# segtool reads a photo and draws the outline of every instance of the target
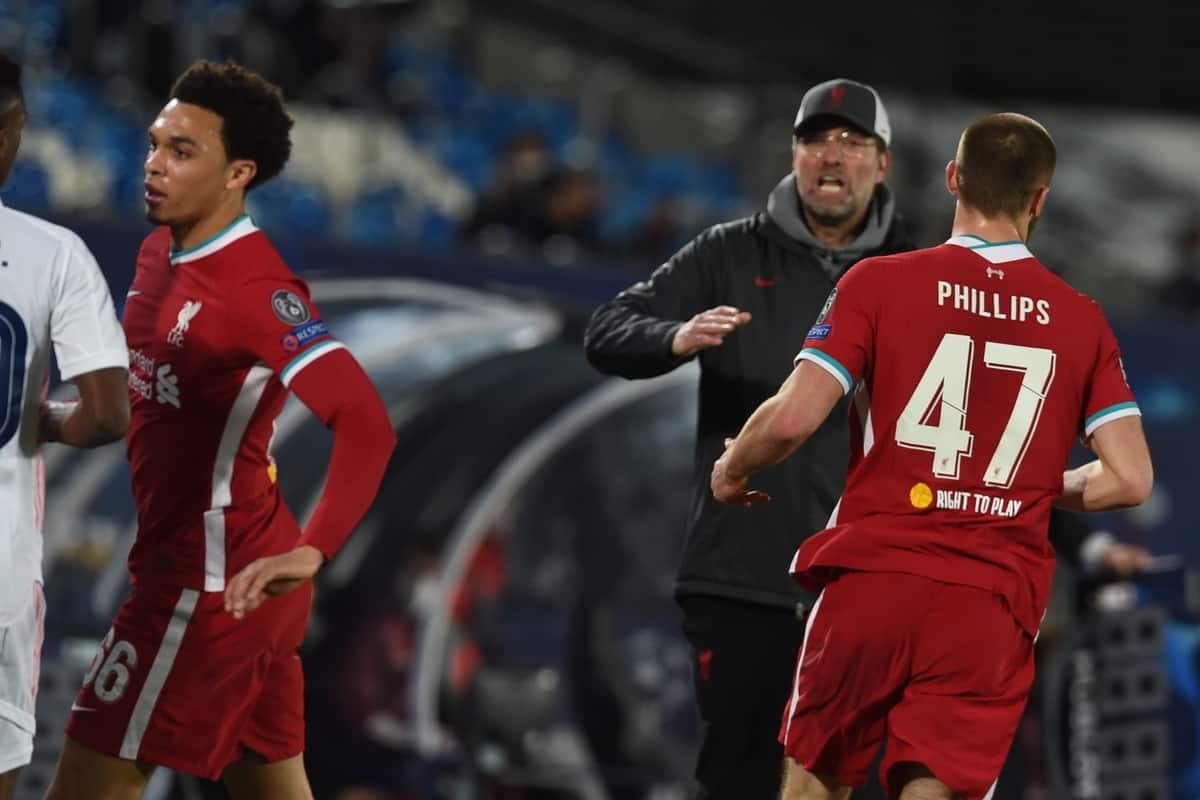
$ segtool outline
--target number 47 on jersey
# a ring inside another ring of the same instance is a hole
[[[968,402],[975,343],[968,335],[948,333],[944,335],[896,423],[896,442],[904,447],[933,453],[933,475],[940,478],[959,479],[962,458],[973,456],[974,436],[967,426]],[[984,473],[984,484],[999,488],[1010,488],[1036,429],[1055,372],[1055,353],[1048,349],[986,341],[984,345],[984,364],[988,368],[1022,373],[1021,383],[1006,426]],[[936,425],[929,422],[936,409],[940,411]]]

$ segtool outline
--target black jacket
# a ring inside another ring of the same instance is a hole
[[[772,194],[767,212],[713,227],[698,236],[643,282],[634,285],[595,311],[584,334],[587,357],[599,371],[629,378],[645,378],[668,372],[686,361],[672,356],[671,342],[682,323],[701,311],[724,304],[752,313],[752,321],[727,337],[723,345],[698,353],[701,368],[698,423],[690,531],[676,585],[677,594],[707,594],[788,608],[807,599],[788,574],[788,565],[802,540],[824,527],[843,489],[848,455],[847,415],[845,401],[803,447],[786,461],[753,477],[751,487],[768,492],[773,501],[747,509],[717,504],[709,489],[710,468],[724,449],[724,438],[736,435],[749,415],[778,389],[793,368],[793,360],[839,276],[860,258],[914,249],[894,214],[886,187],[878,191],[864,231],[850,248],[829,251],[813,238],[799,216],[794,185],[786,178]]]

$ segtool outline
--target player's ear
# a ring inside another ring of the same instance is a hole
[[[949,193],[954,197],[958,197],[957,167],[956,162],[952,160],[947,163],[945,170],[945,185]]]
[[[1037,218],[1041,217],[1048,194],[1049,190],[1049,186],[1040,186],[1035,191],[1032,198],[1029,211],[1032,217]]]
[[[226,189],[231,190],[239,188],[246,189],[257,173],[257,166],[254,161],[246,159],[239,159],[230,163],[227,169]]]

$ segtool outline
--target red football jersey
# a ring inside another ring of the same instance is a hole
[[[1125,378],[1117,342],[1098,305],[1051,273],[1019,242],[989,243],[974,236],[958,236],[935,248],[863,260],[843,275],[797,357],[825,368],[849,392],[857,385],[851,408],[851,451],[846,490],[827,527],[799,548],[791,570],[801,584],[816,591],[833,568],[898,572],[983,588],[1003,595],[1020,625],[1035,634],[1047,603],[1055,558],[1047,536],[1049,512],[1062,487],[1062,474],[1077,436],[1120,417],[1140,414]]]
[[[208,591],[222,591],[226,580],[255,558],[285,552],[295,546],[300,533],[298,523],[282,502],[269,449],[275,419],[285,402],[289,382],[315,359],[344,346],[332,339],[310,298],[307,285],[290,271],[275,249],[245,215],[207,243],[181,251],[171,251],[168,229],[159,227],[142,242],[122,321],[130,350],[131,425],[126,440],[138,513],[138,532],[128,563],[133,580],[161,582]]]

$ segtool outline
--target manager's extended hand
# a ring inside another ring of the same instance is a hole
[[[324,561],[322,553],[312,546],[305,545],[283,554],[257,559],[241,570],[229,583],[225,592],[225,609],[237,619],[243,618],[245,614],[258,608],[268,597],[287,593],[313,577]]]
[[[725,442],[726,448],[723,454],[714,464],[710,479],[710,487],[714,497],[720,502],[748,507],[760,503],[768,502],[771,496],[761,491],[747,489],[748,477],[735,480],[728,475],[728,461],[731,447],[735,440],[727,438]]]
[[[689,357],[697,352],[723,344],[724,337],[751,320],[751,315],[734,307],[722,305],[704,311],[694,316],[679,328],[672,341],[672,354],[680,358]]]

